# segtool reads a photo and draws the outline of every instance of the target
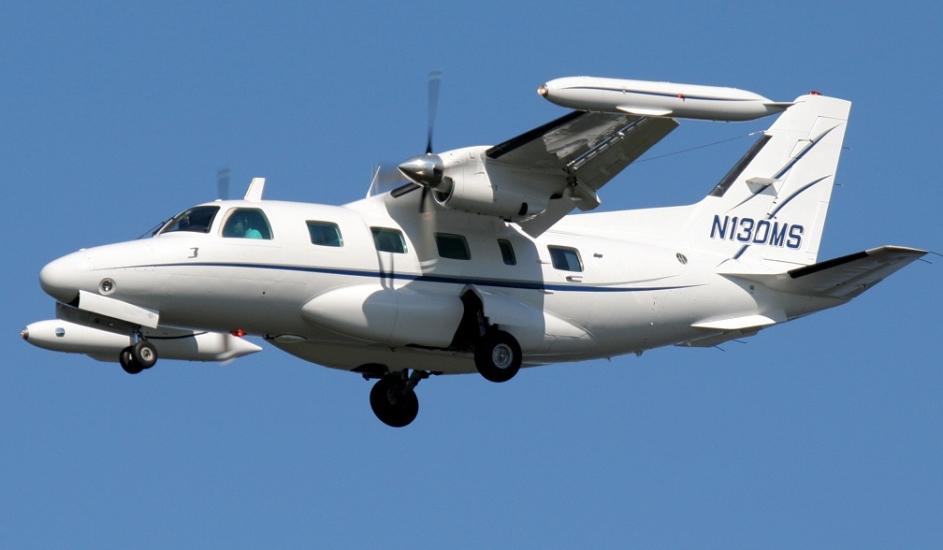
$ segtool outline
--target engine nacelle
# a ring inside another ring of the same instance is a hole
[[[446,208],[493,216],[512,221],[526,220],[546,210],[555,187],[565,187],[565,180],[561,175],[542,175],[514,168],[486,158],[485,151],[489,148],[481,146],[448,151],[440,154],[444,166],[442,182],[434,189],[432,194],[437,203]]]

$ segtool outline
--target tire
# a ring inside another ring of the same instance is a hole
[[[158,359],[157,350],[148,340],[141,340],[131,348],[131,354],[135,361],[140,365],[142,369],[148,369],[154,366]]]
[[[119,362],[124,371],[129,374],[138,374],[144,369],[134,358],[132,350],[133,348],[129,346],[121,351],[119,355]]]
[[[522,353],[519,345],[514,337],[503,331],[493,330],[484,335],[476,344],[474,354],[475,365],[480,374],[489,381],[499,383],[508,381],[516,375],[522,363]]]
[[[419,405],[418,398],[412,389],[404,391],[404,382],[396,376],[387,376],[376,382],[370,392],[370,404],[373,411],[379,420],[391,427],[404,427],[410,424],[418,415]]]

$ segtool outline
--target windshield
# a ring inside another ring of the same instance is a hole
[[[156,235],[167,223],[172,218],[166,218],[154,225],[149,228],[149,229],[138,236],[137,239],[143,239],[150,238]]]
[[[168,223],[164,227],[160,232],[162,234],[181,231],[204,233],[208,233],[212,225],[214,219],[219,210],[219,206],[198,206],[187,210],[176,216]]]

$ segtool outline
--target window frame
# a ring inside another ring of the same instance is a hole
[[[334,248],[342,248],[344,245],[344,240],[342,231],[337,223],[324,220],[306,220],[306,226],[308,230],[309,238],[312,245]],[[333,227],[336,233],[338,244],[332,244],[320,242],[315,242],[311,229],[312,225],[317,225],[323,227]]]
[[[183,210],[164,223],[155,234],[160,235],[172,233],[185,233],[210,234],[217,217],[221,209],[219,205],[199,205]],[[184,215],[198,209],[215,209],[205,230],[200,231],[186,230],[182,230],[178,229],[170,231],[168,229],[177,219]]]
[[[375,248],[379,252],[384,252],[396,254],[408,254],[408,247],[403,233],[400,229],[378,226],[371,226],[370,228]],[[390,232],[396,235],[402,247],[402,250],[386,250],[381,248],[377,240],[378,233],[383,231]]]
[[[574,247],[555,245],[548,245],[547,248],[551,258],[551,265],[556,269],[560,271],[564,271],[576,273],[580,273],[584,271],[585,267],[578,249]],[[555,250],[563,253],[572,252],[575,256],[578,265],[578,269],[570,269],[570,263],[567,259],[567,267],[560,267],[557,263],[554,253]]]
[[[507,239],[499,238],[497,241],[502,260],[505,265],[512,266],[517,265],[516,253],[512,243]]]
[[[275,239],[274,231],[268,217],[262,208],[250,207],[234,207],[228,211],[219,230],[220,237],[231,239],[244,239],[252,241],[270,241]],[[227,225],[233,216],[239,211],[251,211],[258,212],[261,216],[266,225],[269,235],[267,239],[264,235],[260,238],[255,238],[243,236],[234,236],[225,234]]]
[[[453,233],[444,233],[436,232],[434,236],[436,245],[437,253],[440,258],[463,261],[467,261],[471,260],[471,251],[466,237],[462,235]],[[440,238],[453,239],[461,243],[464,249],[465,254],[464,257],[458,257],[443,255],[439,240]]]

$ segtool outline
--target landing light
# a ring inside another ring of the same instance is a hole
[[[231,335],[238,337],[243,337],[247,335],[248,334],[246,330],[242,328],[238,328],[231,331]]]

